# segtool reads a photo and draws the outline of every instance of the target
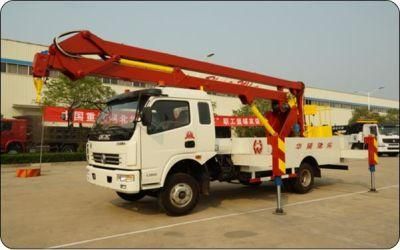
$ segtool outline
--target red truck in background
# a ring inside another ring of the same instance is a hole
[[[92,125],[95,121],[99,113],[99,110],[77,109],[72,113],[72,120],[75,125],[68,127],[66,120],[67,113],[65,108],[59,107],[44,107],[43,120],[42,117],[37,115],[17,116],[11,119],[1,119],[1,153],[8,153],[34,152],[39,150],[41,145],[42,127],[44,132],[43,141],[43,150],[46,151],[74,152],[78,150],[79,146],[83,146],[87,142],[88,134]]]
[[[35,152],[39,151],[41,146],[42,124],[41,116],[21,116],[14,119],[1,119],[1,152],[13,154],[25,152]],[[44,124],[43,151],[60,152],[76,152],[80,146],[84,146],[87,140],[90,129],[89,127],[78,127],[56,126],[49,126],[48,124]]]
[[[1,119],[1,152],[16,153],[25,151],[27,139],[27,120],[23,119]]]

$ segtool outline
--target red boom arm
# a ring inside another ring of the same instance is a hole
[[[290,128],[295,122],[299,123],[302,133],[304,124],[303,113],[303,102],[304,84],[263,75],[177,56],[164,53],[116,43],[104,40],[87,31],[67,32],[57,38],[50,47],[48,54],[36,53],[33,64],[33,76],[38,77],[47,77],[50,69],[58,70],[73,80],[79,79],[88,75],[95,75],[122,79],[132,81],[142,81],[162,84],[166,86],[197,89],[203,88],[207,91],[237,95],[244,104],[250,104],[256,99],[270,99],[278,102],[280,107],[288,101],[288,92],[283,89],[286,89],[297,99],[297,107],[292,108],[284,118],[271,114],[272,126],[278,130],[281,137],[288,136]],[[221,81],[203,78],[185,74],[184,70],[226,77],[276,87],[276,90],[233,84]],[[121,61],[128,60],[145,64],[156,65],[157,68],[128,66]],[[59,37],[75,33],[77,33],[61,42],[57,42]],[[158,69],[157,66],[171,68],[171,71]]]

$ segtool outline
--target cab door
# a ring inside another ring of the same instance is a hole
[[[378,132],[377,125],[375,124],[369,124],[364,126],[364,130],[363,132],[365,138],[365,136],[374,135],[376,137],[378,136]]]
[[[196,150],[195,127],[193,121],[194,115],[192,105],[189,100],[173,99],[159,99],[154,100],[150,105],[152,114],[152,120],[151,124],[141,129],[142,182],[142,184],[146,184],[157,183],[161,181],[161,176],[164,168],[172,157],[181,154],[192,153]]]

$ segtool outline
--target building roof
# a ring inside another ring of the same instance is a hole
[[[48,45],[46,45],[30,42],[22,41],[13,39],[5,38],[1,38],[1,40],[16,42],[25,44],[29,44],[39,46],[48,47]]]

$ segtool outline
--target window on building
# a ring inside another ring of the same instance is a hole
[[[31,66],[29,66],[29,75],[33,75],[33,67]]]
[[[110,78],[103,78],[103,83],[109,84],[111,80]]]
[[[6,63],[3,63],[2,61],[1,66],[1,72],[6,72]]]
[[[29,74],[29,71],[28,66],[24,65],[18,65],[18,74],[27,75]]]
[[[144,87],[144,84],[140,82],[133,82],[133,86],[138,87]]]
[[[151,124],[148,128],[148,133],[151,134],[159,133],[188,125],[190,121],[189,103],[184,101],[171,101],[161,100],[156,102],[151,106],[152,118]]]
[[[118,83],[118,79],[112,78],[110,80],[111,85],[112,84],[117,84]]]
[[[211,122],[210,111],[208,103],[203,102],[199,102],[198,104],[199,116],[199,120],[200,124],[210,124]]]
[[[55,78],[59,76],[59,72],[54,70],[50,70],[49,75],[49,77]]]
[[[7,73],[16,73],[14,74],[18,73],[18,68],[17,64],[7,64]]]

